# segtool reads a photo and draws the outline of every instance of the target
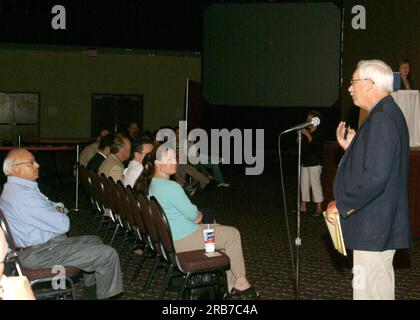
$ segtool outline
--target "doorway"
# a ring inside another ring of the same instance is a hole
[[[1,145],[18,145],[18,136],[39,136],[39,103],[40,97],[39,93],[0,93],[0,129]]]
[[[92,94],[91,120],[91,131],[92,137],[96,137],[104,128],[112,132],[119,132],[124,133],[128,125],[131,121],[135,121],[139,124],[140,130],[143,130],[143,95],[129,95],[107,94]]]

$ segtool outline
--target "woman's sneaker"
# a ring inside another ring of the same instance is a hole
[[[222,182],[224,183],[220,183],[216,186],[219,187],[230,187],[230,184],[226,183]]]

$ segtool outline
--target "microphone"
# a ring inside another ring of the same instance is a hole
[[[344,135],[344,140],[347,140],[348,133],[349,131],[350,125],[346,125],[346,127]]]
[[[311,121],[297,125],[282,132],[282,134],[287,133],[293,131],[302,129],[312,125],[313,126],[317,127],[320,123],[320,119],[317,117],[313,117]]]

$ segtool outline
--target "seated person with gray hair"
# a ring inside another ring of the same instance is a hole
[[[0,200],[0,206],[7,220],[18,249],[19,259],[23,266],[33,269],[50,268],[56,265],[73,266],[78,268],[85,272],[84,276],[85,292],[96,290],[96,297],[100,299],[110,298],[121,293],[123,288],[119,257],[115,249],[102,243],[101,239],[96,236],[69,237],[65,234],[69,231],[70,221],[67,215],[68,211],[62,203],[55,203],[49,200],[39,189],[36,181],[39,175],[39,165],[36,161],[34,155],[25,149],[19,148],[10,151],[3,163],[3,170],[7,178]]]
[[[130,157],[131,144],[128,138],[122,136],[117,134],[112,144],[109,156],[104,160],[99,168],[98,173],[100,175],[103,173],[107,178],[110,177],[116,182],[123,179],[124,166],[123,162],[129,159]]]

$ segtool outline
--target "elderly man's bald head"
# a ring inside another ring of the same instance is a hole
[[[14,176],[29,180],[34,181],[39,177],[39,164],[35,160],[35,158],[32,153],[27,150],[23,148],[18,148],[10,151],[7,155],[5,159],[3,165],[3,170],[6,176]]]

